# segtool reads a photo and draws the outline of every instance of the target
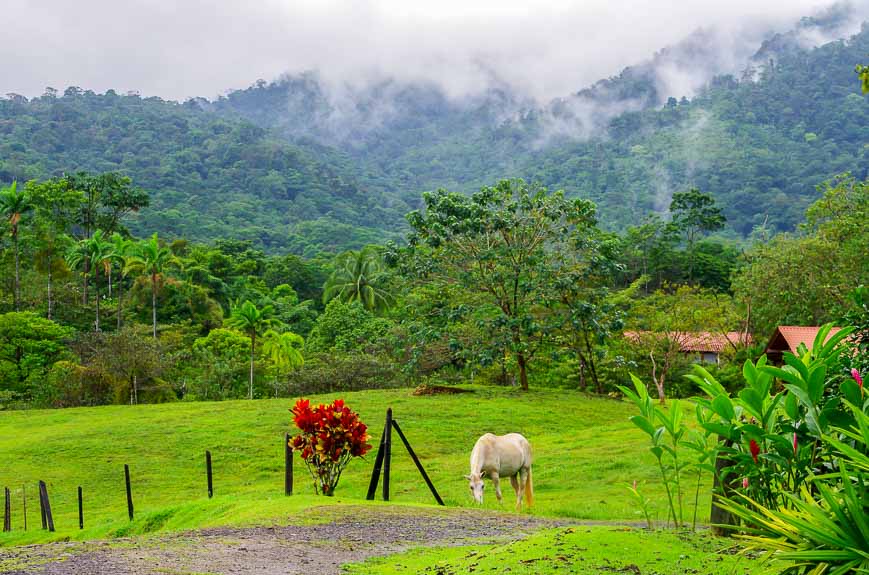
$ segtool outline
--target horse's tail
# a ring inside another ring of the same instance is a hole
[[[533,498],[534,500],[533,492],[533,488],[532,473],[530,465],[528,471],[525,488],[525,496],[527,505],[530,507],[533,505]]]

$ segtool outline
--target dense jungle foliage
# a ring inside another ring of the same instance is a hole
[[[425,210],[409,213],[407,241],[344,252],[333,258],[268,255],[248,241],[220,240],[211,245],[153,236],[140,240],[128,232],[130,215],[150,199],[125,176],[83,173],[11,185],[0,192],[3,231],[0,248],[0,405],[13,408],[297,395],[303,393],[475,381],[502,385],[574,387],[603,394],[628,381],[630,372],[652,376],[664,396],[696,392],[682,375],[699,356],[680,349],[675,333],[754,333],[757,346],[732,345],[710,367],[724,385],[739,380],[735,361],[760,354],[772,327],[784,322],[811,325],[831,319],[866,326],[869,294],[858,286],[869,282],[867,210],[869,185],[846,175],[828,183],[798,232],[760,241],[745,254],[708,236],[723,226],[726,218],[711,196],[695,189],[674,194],[669,222],[654,217],[617,235],[600,228],[594,204],[518,180],[505,180],[470,196],[444,190],[424,195]]]

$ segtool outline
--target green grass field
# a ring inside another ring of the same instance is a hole
[[[578,575],[597,575],[603,573],[653,573],[659,575],[681,575],[687,573],[701,573],[709,575],[757,575],[774,569],[774,564],[748,560],[744,556],[734,553],[733,542],[700,534],[692,536],[670,532],[658,532],[616,527],[571,527],[541,531],[519,541],[498,545],[414,549],[408,552],[345,566],[345,572],[357,575],[455,575],[469,573],[510,573],[514,575],[545,575],[559,573],[570,573]]]
[[[0,544],[16,544],[69,538],[82,539],[214,526],[314,520],[305,513],[310,506],[364,500],[375,453],[350,463],[333,498],[316,497],[303,462],[296,460],[295,496],[283,497],[283,433],[291,431],[290,400],[267,400],[108,407],[0,413],[0,487],[9,486],[13,494],[13,534],[0,534]],[[666,519],[666,503],[654,463],[641,433],[627,420],[634,410],[628,403],[585,396],[574,391],[533,391],[524,393],[508,389],[475,387],[470,394],[415,397],[408,389],[349,393],[343,396],[369,426],[374,445],[380,437],[387,406],[391,408],[448,506],[473,506],[463,475],[467,473],[469,453],[479,434],[517,431],[528,437],[534,449],[535,514],[589,520],[641,521],[625,487],[636,479],[653,500],[657,520]],[[392,500],[400,504],[433,504],[433,499],[396,436],[393,445]],[[57,530],[53,536],[40,530],[36,485],[41,478],[47,482]],[[137,520],[127,520],[123,464],[130,464]],[[207,500],[204,457],[206,449],[213,454],[215,499]],[[84,489],[86,530],[78,531],[76,487]],[[485,508],[512,511],[512,491],[507,483],[505,504],[500,507],[488,489]],[[24,534],[21,504],[22,486],[26,487],[28,499],[28,532]],[[701,490],[700,520],[708,516],[708,487]],[[693,502],[693,491],[686,495],[686,504]],[[319,396],[313,400],[331,400],[334,396]]]

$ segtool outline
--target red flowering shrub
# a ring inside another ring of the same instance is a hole
[[[332,404],[321,404],[312,408],[309,400],[299,399],[292,410],[295,424],[301,432],[290,440],[291,447],[300,452],[314,480],[316,492],[332,496],[342,472],[352,457],[362,456],[372,448],[368,441],[367,426],[359,419],[358,414],[345,407],[343,399],[336,399]]]

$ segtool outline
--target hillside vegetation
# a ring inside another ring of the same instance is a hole
[[[468,193],[504,177],[522,177],[597,203],[604,226],[614,229],[639,222],[651,211],[666,213],[672,193],[695,187],[712,194],[724,210],[730,229],[743,237],[763,222],[780,231],[794,228],[806,206],[818,196],[815,185],[848,169],[861,180],[869,169],[869,100],[860,97],[853,69],[869,51],[869,26],[856,36],[808,50],[787,35],[773,36],[758,52],[742,77],[718,76],[693,99],[665,98],[654,86],[653,61],[541,106],[504,85],[467,99],[450,99],[435,86],[387,81],[337,94],[314,73],[258,83],[212,102],[198,97],[182,104],[110,91],[101,95],[72,86],[61,94],[52,89],[32,101],[13,94],[0,101],[0,184],[80,171],[121,172],[151,194],[152,202],[131,225],[132,231],[203,241],[230,238],[251,240],[264,249],[311,256],[399,238],[405,229],[404,214],[420,205],[421,192],[441,187]],[[677,51],[697,69],[706,68],[701,37]]]
[[[37,529],[39,520],[35,483],[41,479],[47,482],[58,532],[53,537],[86,538],[220,525],[283,521],[314,505],[364,500],[373,463],[374,451],[364,460],[353,460],[341,480],[334,499],[314,496],[312,482],[300,460],[295,465],[295,496],[283,497],[283,433],[290,431],[289,400],[259,400],[141,406],[114,406],[45,411],[0,412],[0,449],[4,455],[0,483],[13,489],[13,533],[0,535],[0,544],[49,539],[50,535]],[[386,406],[390,406],[448,507],[473,505],[465,478],[469,455],[476,439],[485,432],[521,432],[531,440],[535,455],[533,474],[535,501],[532,514],[570,518],[641,521],[626,487],[636,480],[651,499],[656,520],[667,519],[662,487],[653,481],[657,472],[654,460],[646,451],[641,435],[627,419],[634,412],[628,404],[606,399],[589,398],[577,392],[517,392],[488,388],[472,388],[474,392],[455,396],[412,396],[409,390],[348,393],[343,396],[369,425],[375,446],[382,432]],[[398,439],[394,437],[391,500],[401,504],[435,504],[432,497]],[[128,524],[124,488],[124,463],[130,464],[136,521]],[[206,499],[205,449],[213,454],[215,499]],[[80,484],[84,490],[86,531],[78,532],[75,490]],[[512,511],[512,491],[506,483],[504,505],[499,505],[487,488],[484,508]],[[28,533],[22,532],[21,491],[24,484],[28,495]],[[708,492],[700,498],[699,518],[708,517]]]

